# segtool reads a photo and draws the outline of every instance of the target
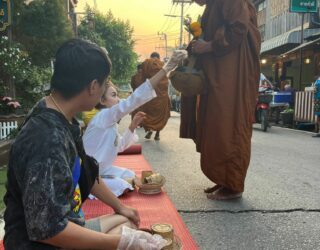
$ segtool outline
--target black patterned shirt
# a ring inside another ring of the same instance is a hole
[[[32,114],[45,109],[46,111],[33,116],[28,120],[19,133],[11,149],[7,177],[7,191],[4,200],[6,205],[6,209],[4,217],[5,221],[5,235],[4,240],[5,248],[9,250],[30,249],[57,249],[48,245],[42,244],[36,241],[47,239],[52,237],[63,231],[69,220],[80,225],[84,225],[84,219],[81,213],[81,194],[76,190],[77,180],[75,176],[80,175],[80,168],[75,169],[79,164],[79,159],[76,148],[75,141],[80,139],[80,130],[78,124],[70,124],[62,114],[52,109],[46,109],[44,99],[37,104]]]

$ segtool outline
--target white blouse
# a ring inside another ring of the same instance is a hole
[[[130,113],[139,107],[157,96],[149,80],[145,80],[147,81],[138,87],[128,98],[111,107],[112,108],[103,109],[97,113],[89,123],[85,131],[83,138],[84,147],[87,154],[95,158],[99,164],[99,174],[103,176],[105,168],[106,171],[108,167],[111,167],[118,153],[123,151],[138,141],[138,137],[136,133],[133,133],[127,128],[122,137],[118,132],[118,126],[117,122],[126,115]]]

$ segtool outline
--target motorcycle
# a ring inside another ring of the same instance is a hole
[[[260,123],[261,125],[261,129],[265,132],[266,132],[269,126],[269,119],[270,101],[271,103],[273,97],[272,94],[272,90],[270,86],[260,86],[259,89],[259,94],[257,100],[255,111],[255,123]]]

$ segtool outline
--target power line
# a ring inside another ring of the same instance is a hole
[[[159,31],[166,32],[171,26],[172,28],[172,22],[173,22],[171,18],[167,26],[162,30]],[[173,15],[176,15],[177,5],[174,5],[174,8]],[[170,15],[172,14],[171,12]],[[168,17],[169,19],[169,16]]]
[[[160,29],[158,30],[162,31],[162,30],[165,26],[167,23],[169,19],[169,17],[167,17],[164,23]],[[170,15],[173,8],[173,6],[172,4],[169,12]]]

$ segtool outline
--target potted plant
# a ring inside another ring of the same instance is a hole
[[[288,108],[286,109],[280,113],[280,115],[282,122],[284,126],[292,126],[293,124],[294,109],[290,108]]]

